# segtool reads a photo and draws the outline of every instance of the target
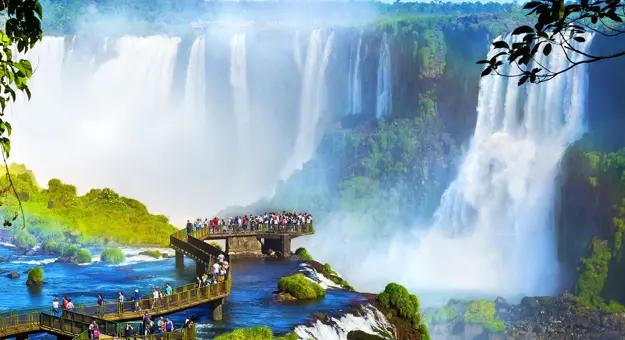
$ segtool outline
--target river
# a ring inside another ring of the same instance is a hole
[[[175,269],[174,258],[158,260],[137,254],[144,248],[122,248],[127,260],[120,265],[110,265],[99,262],[100,249],[91,249],[94,262],[87,265],[80,265],[53,263],[54,258],[46,256],[19,256],[24,253],[6,244],[0,246],[0,257],[6,259],[12,255],[10,262],[0,263],[0,269],[18,273],[22,276],[18,279],[8,279],[5,273],[0,276],[0,311],[23,308],[51,305],[53,297],[67,296],[76,303],[96,303],[98,292],[108,299],[114,299],[120,289],[127,296],[132,296],[133,289],[139,289],[142,294],[149,294],[153,286],[163,287],[168,281],[173,287],[193,282],[195,273],[195,263],[189,259],[185,259],[185,269]],[[283,334],[292,331],[295,325],[306,324],[313,312],[318,312],[337,315],[354,303],[364,299],[356,293],[328,289],[325,299],[307,302],[278,302],[271,293],[277,289],[277,283],[281,277],[295,273],[302,270],[301,261],[289,259],[262,259],[234,260],[232,266],[233,282],[231,294],[224,305],[222,322],[209,320],[211,313],[209,307],[199,307],[169,315],[175,323],[181,324],[188,315],[200,318],[197,322],[198,338],[209,339],[219,334],[243,327],[269,326],[275,334]],[[24,285],[28,275],[23,273],[39,264],[44,270],[44,281],[49,283],[39,288],[31,288]],[[30,337],[37,339],[53,339],[53,336],[43,334]],[[172,250],[164,250],[172,254]]]

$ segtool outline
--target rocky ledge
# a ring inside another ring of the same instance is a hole
[[[432,311],[427,314],[434,315],[434,320],[427,320],[430,333],[433,339],[457,340],[475,339],[501,340],[506,339],[515,340],[538,339],[551,340],[584,340],[588,339],[609,340],[625,339],[625,313],[609,313],[580,309],[569,294],[551,297],[526,297],[518,304],[510,304],[500,297],[494,301],[495,315],[495,321],[504,323],[502,328],[492,327],[493,322],[485,323],[475,323],[467,322],[468,315],[465,307],[469,305],[470,301],[451,300],[446,306]]]

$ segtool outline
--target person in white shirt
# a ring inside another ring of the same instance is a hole
[[[53,315],[56,317],[60,317],[59,303],[57,298],[54,298],[53,301]]]
[[[218,263],[214,263],[213,266],[213,275],[216,280],[219,274],[220,269],[220,265]]]
[[[153,297],[152,308],[154,308],[158,305],[160,294],[157,288],[153,288]]]
[[[218,256],[218,262],[221,263],[225,260],[225,255],[222,253],[221,252]]]

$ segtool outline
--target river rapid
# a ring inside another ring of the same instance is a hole
[[[10,261],[0,263],[0,270],[9,271],[0,276],[0,311],[41,306],[51,306],[53,298],[66,296],[76,303],[96,303],[98,294],[102,294],[107,299],[115,299],[119,290],[131,297],[134,289],[139,289],[142,295],[150,294],[152,287],[163,287],[166,281],[174,287],[193,282],[195,274],[195,262],[185,258],[185,268],[176,269],[174,258],[158,260],[138,254],[146,248],[121,248],[127,258],[123,264],[112,265],[99,262],[99,255],[103,249],[92,248],[93,260],[92,264],[80,265],[54,263],[55,258],[47,256],[23,256],[23,251],[15,249],[11,244],[0,244],[0,257],[6,259],[11,255]],[[198,338],[210,339],[217,335],[239,328],[258,326],[269,326],[276,335],[293,331],[294,327],[308,322],[312,313],[317,312],[339,316],[353,304],[365,300],[359,294],[329,289],[324,299],[308,302],[278,302],[271,292],[277,290],[277,283],[281,277],[302,271],[301,261],[290,259],[262,259],[234,260],[232,266],[233,282],[231,294],[224,304],[222,321],[210,321],[211,311],[206,305],[169,315],[180,326],[188,315],[200,318],[197,322]],[[27,270],[40,265],[44,270],[44,279],[48,284],[35,288],[25,286]],[[51,336],[44,333],[30,337],[37,339],[55,339]],[[11,272],[18,272],[21,276],[18,280],[5,277]],[[160,250],[173,254],[171,249]]]

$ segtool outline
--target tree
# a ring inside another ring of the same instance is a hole
[[[32,75],[32,67],[29,61],[25,59],[16,60],[14,53],[14,48],[20,53],[25,53],[42,39],[41,21],[43,17],[42,7],[38,0],[1,0],[0,5],[0,12],[2,12],[4,23],[3,28],[0,33],[0,145],[6,173],[10,184],[6,191],[11,188],[19,203],[19,198],[10,176],[6,159],[10,156],[10,138],[12,127],[5,117],[5,112],[8,103],[15,101],[17,97],[16,90],[25,93],[29,100],[31,94],[26,83]],[[25,225],[24,215],[22,211],[22,219]],[[22,210],[20,202],[20,210]]]
[[[625,28],[622,23],[625,16],[624,4],[619,0],[581,0],[577,3],[571,3],[565,4],[564,0],[544,0],[527,2],[523,8],[529,10],[528,16],[536,17],[536,23],[533,27],[526,25],[520,26],[513,30],[512,35],[517,40],[510,44],[503,40],[494,41],[491,56],[488,60],[480,60],[477,64],[483,64],[487,66],[482,73],[482,77],[494,73],[500,76],[520,78],[517,84],[521,85],[526,82],[537,83],[548,81],[561,74],[568,71],[577,66],[602,60],[616,58],[625,55],[625,50],[616,53],[604,55],[594,55],[584,51],[582,45],[587,43],[588,34],[595,34],[607,37],[614,37],[625,33]],[[554,48],[562,51],[568,60],[568,65],[558,69],[551,69],[536,59],[541,54],[547,57]],[[505,62],[509,64],[509,71],[501,71]]]

